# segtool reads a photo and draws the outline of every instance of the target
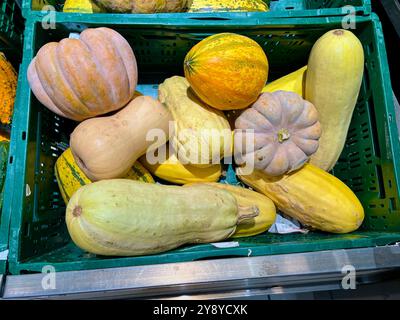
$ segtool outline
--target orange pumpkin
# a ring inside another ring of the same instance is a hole
[[[268,59],[260,45],[250,38],[241,35],[230,33],[222,33],[208,37],[193,47],[186,56],[184,63],[184,67],[185,75],[191,86],[198,96],[205,102],[216,109],[227,110],[243,109],[256,101],[267,81],[269,69]]]
[[[126,105],[133,97],[137,84],[138,76],[136,59],[132,49],[127,41],[117,32],[108,28],[99,28],[95,29],[87,29],[81,33],[79,39],[67,38],[58,42],[52,42],[43,46],[32,61],[28,70],[28,80],[33,93],[41,103],[56,114],[73,120],[80,121],[120,109]]]

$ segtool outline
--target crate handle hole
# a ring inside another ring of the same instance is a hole
[[[26,131],[22,132],[22,140],[24,140],[25,142],[26,138],[26,132],[24,132]]]

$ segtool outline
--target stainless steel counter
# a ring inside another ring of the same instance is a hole
[[[246,258],[236,258],[133,267],[55,273],[55,289],[43,289],[42,282],[46,275],[42,274],[7,276],[3,290],[3,299],[36,298],[67,299],[74,298],[156,298],[215,299],[265,296],[269,294],[276,294],[334,289],[341,289],[341,281],[346,274],[345,266],[354,266],[358,282],[365,282],[389,270],[400,268],[400,245],[382,247],[314,252]]]

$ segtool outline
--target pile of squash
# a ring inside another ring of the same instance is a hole
[[[67,205],[66,222],[72,240],[82,249],[98,255],[129,256],[152,254],[167,251],[188,243],[211,243],[234,237],[246,237],[266,232],[275,221],[277,209],[311,229],[334,233],[348,233],[360,228],[364,218],[364,210],[356,195],[341,181],[329,173],[342,152],[363,76],[364,55],[362,46],[354,34],[345,30],[330,30],[315,43],[306,66],[295,72],[268,84],[269,60],[260,45],[248,37],[231,33],[216,34],[201,41],[188,52],[183,62],[184,76],[172,76],[159,85],[158,99],[136,93],[138,70],[135,55],[128,42],[116,31],[106,28],[83,30],[78,39],[70,38],[44,45],[30,64],[28,78],[33,93],[42,104],[58,115],[76,121],[77,125],[70,138],[70,146],[56,162],[55,172],[62,195]],[[233,160],[238,178],[249,188],[218,183],[224,173],[222,163]]]
[[[163,13],[168,13],[189,12],[193,13],[202,12],[265,12],[269,11],[268,5],[262,0],[238,0],[234,1],[228,0],[66,0],[63,8],[63,12],[94,13],[138,13],[142,14]]]

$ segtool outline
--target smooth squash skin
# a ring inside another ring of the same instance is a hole
[[[272,93],[279,90],[295,92],[299,95],[304,98],[305,94],[304,90],[305,88],[305,83],[307,71],[307,66],[305,66],[285,76],[273,81],[265,86],[262,92],[268,92]]]
[[[235,232],[231,237],[233,238],[250,237],[267,231],[274,223],[276,219],[276,209],[274,203],[269,198],[262,194],[242,187],[221,183],[196,183],[194,184],[188,184],[184,187],[193,186],[199,186],[206,185],[228,191],[234,195],[239,205],[244,207],[256,205],[259,209],[259,215],[252,219],[248,219],[238,226]]]
[[[79,167],[91,181],[96,181],[106,179],[123,178],[129,171],[137,160],[148,151],[155,149],[166,143],[170,135],[169,128],[169,124],[173,119],[171,114],[165,106],[158,101],[148,96],[139,96],[133,100],[123,109],[112,116],[95,118],[87,120],[78,125],[70,136],[70,146],[75,160]],[[156,136],[155,141],[146,138],[151,130]],[[160,137],[162,132],[165,137]]]
[[[318,151],[311,158],[311,163],[327,171],[331,170],[338,160],[340,155],[343,150],[348,131],[359,93],[362,81],[364,68],[364,53],[362,45],[358,38],[351,31],[338,29],[330,31],[321,37],[314,45],[309,58],[306,80],[305,99],[311,102],[318,110],[322,127],[322,134]]]
[[[269,177],[260,171],[255,171],[249,175],[241,175],[241,168],[238,168],[238,176],[245,184],[262,193],[272,200],[281,211],[291,217],[296,219],[306,226],[323,231],[340,234],[352,232],[358,229],[361,225],[364,219],[364,210],[360,202],[354,193],[341,181],[332,175],[317,167],[307,163],[303,168],[288,175],[274,178]]]
[[[83,186],[92,182],[79,167],[76,163],[70,148],[67,148],[57,160],[55,166],[55,173],[59,188],[64,201],[67,204],[74,193]],[[148,171],[137,161],[130,170],[125,178],[150,183],[155,183],[154,179]]]
[[[165,156],[165,161],[154,164],[149,162],[145,155],[140,158],[140,161],[146,169],[150,171],[150,173],[159,178],[172,183],[184,185],[186,184],[200,182],[214,182],[218,181],[222,174],[222,168],[221,164],[217,164],[202,168],[197,167],[189,164],[184,165],[179,161],[174,152],[168,152],[164,149],[162,149],[167,156]]]
[[[220,33],[208,37],[197,44],[191,49],[185,58],[184,63],[184,68],[185,76],[196,94],[206,103],[215,109],[224,110],[230,110],[243,109],[256,101],[267,81],[269,70],[269,65],[267,57],[261,46],[256,42],[250,38],[238,34],[230,33]]]
[[[154,254],[170,250],[189,243],[206,243],[220,241],[230,237],[242,221],[253,218],[258,214],[258,207],[239,208],[236,199],[230,192],[206,186],[193,188],[152,184],[122,179],[106,180],[84,186],[75,193],[68,204],[66,212],[66,223],[73,242],[82,249],[94,254],[110,256],[130,256]]]

